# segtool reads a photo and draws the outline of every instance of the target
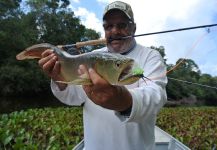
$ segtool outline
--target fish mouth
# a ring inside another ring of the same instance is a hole
[[[117,37],[109,37],[108,39],[108,43],[110,43],[114,41],[117,41],[126,40],[121,36]]]
[[[129,64],[131,65],[127,65],[122,71],[119,76],[118,80],[120,81],[124,79],[128,76],[129,76],[129,73],[131,73],[133,64]]]
[[[143,78],[144,77],[143,72],[135,73],[135,70],[138,69],[138,65],[133,62],[135,61],[132,61],[126,65],[121,72],[119,76],[118,81],[120,85],[130,84],[133,83],[141,78]]]

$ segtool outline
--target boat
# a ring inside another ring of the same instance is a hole
[[[182,143],[177,139],[175,138],[171,135],[164,131],[160,128],[157,126],[155,126],[155,138],[156,150],[191,150],[191,149]],[[84,140],[83,140],[72,149],[74,150],[84,150],[85,145],[84,144]]]
[[[160,127],[155,126],[155,138],[156,150],[191,150],[191,149],[182,143],[177,139],[175,138],[171,135],[159,128]]]

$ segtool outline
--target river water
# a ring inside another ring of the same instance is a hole
[[[51,107],[66,106],[55,98],[53,97],[42,97],[36,96],[34,97],[0,97],[0,114],[5,113],[11,113],[9,112],[24,110],[32,108],[38,108]]]

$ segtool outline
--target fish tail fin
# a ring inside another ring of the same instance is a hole
[[[25,50],[16,55],[16,59],[18,60],[33,59],[37,58],[41,58],[41,56],[42,52],[27,51]]]
[[[37,58],[41,58],[41,54],[47,49],[52,49],[52,47],[56,47],[48,43],[40,43],[42,44],[37,44],[29,47],[27,48],[23,51],[16,55],[16,59],[18,60],[33,59]]]

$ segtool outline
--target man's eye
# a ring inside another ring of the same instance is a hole
[[[107,29],[109,29],[109,30],[113,28],[113,24],[109,24],[108,26],[107,24]]]
[[[104,24],[103,26],[105,30],[111,30],[113,28],[113,24]]]
[[[119,61],[117,62],[116,63],[116,67],[120,67],[121,63]]]
[[[127,26],[127,24],[125,23],[121,23],[117,24],[118,28],[121,29],[125,29]]]
[[[104,24],[103,26],[105,30],[109,31],[113,29],[115,27],[120,30],[121,30],[125,29],[124,30],[128,27],[128,23],[119,23],[117,24]]]

